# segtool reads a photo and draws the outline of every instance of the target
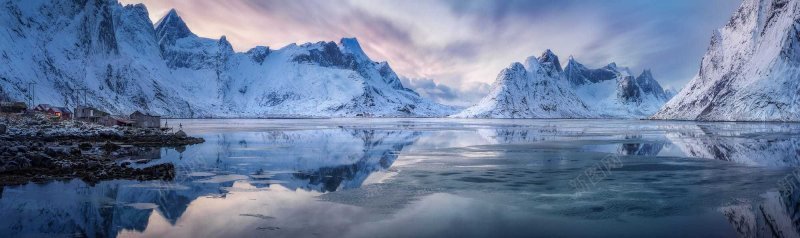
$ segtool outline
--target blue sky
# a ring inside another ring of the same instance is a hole
[[[388,61],[399,74],[407,78],[404,82],[424,95],[449,104],[468,105],[480,99],[501,69],[516,61],[522,61],[530,55],[538,55],[546,49],[552,49],[565,62],[569,56],[591,67],[601,67],[611,62],[630,67],[637,73],[646,68],[652,69],[655,77],[667,87],[681,88],[696,73],[713,31],[722,26],[741,2],[737,0],[563,0],[556,1],[534,0],[339,0],[226,0],[122,0],[123,4],[145,2],[154,22],[172,8],[176,8],[192,30],[199,35],[212,38],[226,35],[237,50],[243,51],[257,45],[279,48],[291,43],[335,41],[343,37],[356,37],[373,60]]]

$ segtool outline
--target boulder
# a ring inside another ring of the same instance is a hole
[[[184,138],[188,137],[186,133],[184,131],[180,130],[179,131],[175,133],[175,136],[179,138]]]
[[[117,150],[121,148],[122,147],[114,143],[112,143],[107,141],[103,146],[103,148],[105,151],[112,152]]]

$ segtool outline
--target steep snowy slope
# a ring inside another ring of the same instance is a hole
[[[580,118],[595,117],[594,113],[590,112],[587,107],[563,79],[562,70],[557,56],[547,49],[539,58],[531,57],[526,60],[525,66],[519,63],[515,63],[501,71],[493,85],[490,93],[477,104],[453,116],[467,118]]]
[[[643,118],[654,114],[670,97],[653,78],[649,70],[644,71],[639,77],[633,78],[627,68],[619,67],[613,63],[599,69],[590,69],[570,57],[566,67],[562,68],[557,56],[547,49],[539,58],[531,57],[527,60],[525,66],[517,63],[501,72],[490,93],[476,105],[454,116],[455,117],[502,118]]]
[[[639,76],[634,78],[627,67],[618,67],[615,63],[596,69],[590,69],[570,57],[564,72],[565,77],[576,91],[577,95],[584,101],[591,111],[597,113],[600,117],[623,118],[645,118],[655,113],[671,97],[653,77],[650,70],[643,71]]]
[[[652,118],[658,119],[742,121],[800,121],[800,53],[800,0],[745,0],[724,28],[717,30],[711,40],[709,48],[701,63],[701,68],[697,76]]]
[[[128,112],[134,110],[154,110],[160,113],[184,115],[192,113],[191,109],[176,108],[175,105],[186,105],[187,101],[179,96],[179,90],[164,85],[170,74],[160,58],[160,51],[155,41],[153,29],[144,5],[122,6],[101,1],[53,1],[35,0],[31,1],[0,1],[4,11],[0,12],[0,23],[6,31],[0,31],[0,86],[9,98],[28,101],[28,83],[35,83],[36,102],[75,106],[76,100],[86,97],[92,105],[116,112]]]
[[[265,47],[257,47],[242,53],[236,52],[224,36],[218,40],[204,38],[194,35],[175,10],[171,11],[153,26],[143,5],[122,6],[114,0],[62,1],[22,1],[0,0],[0,4],[7,10],[0,14],[0,22],[7,31],[0,32],[0,96],[18,100],[29,100],[28,84],[35,82],[35,102],[74,106],[85,99],[87,104],[116,113],[129,113],[134,110],[142,110],[177,117],[261,117],[287,115],[300,116],[440,116],[451,113],[453,109],[427,100],[401,85],[398,77],[386,62],[374,62],[366,56],[355,39],[343,39],[339,43],[323,42],[289,46],[276,50]]]

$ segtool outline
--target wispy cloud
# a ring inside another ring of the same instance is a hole
[[[470,106],[472,101],[476,101],[483,97],[489,91],[490,85],[483,83],[477,83],[473,84],[469,87],[461,89],[456,89],[446,85],[439,83],[432,79],[421,78],[419,79],[412,79],[401,77],[401,81],[403,85],[416,91],[422,96],[433,100],[439,103],[457,106],[466,107]]]
[[[479,97],[469,96],[477,90],[484,90],[502,68],[549,48],[564,58],[570,55],[590,66],[601,66],[613,61],[636,70],[652,68],[656,77],[668,86],[680,87],[694,75],[712,31],[721,26],[739,3],[735,0],[675,0],[669,1],[647,0],[620,0],[594,1],[564,0],[560,1],[538,0],[477,0],[471,1],[449,0],[347,0],[339,1],[317,0],[232,0],[226,1],[204,0],[121,0],[125,3],[144,2],[150,10],[151,18],[155,21],[172,8],[176,8],[197,35],[215,38],[225,34],[238,50],[245,50],[256,45],[265,45],[276,48],[292,43],[338,40],[343,37],[357,37],[366,51],[374,60],[387,60],[400,75],[417,79],[430,79],[443,94],[429,94],[442,100],[461,105],[476,101]]]

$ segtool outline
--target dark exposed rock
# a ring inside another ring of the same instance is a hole
[[[638,102],[641,100],[640,89],[634,78],[630,76],[627,76],[618,82],[618,86],[617,95],[622,101],[627,102]]]
[[[155,33],[160,45],[161,44],[173,44],[178,39],[179,39],[194,35],[182,19],[177,13],[175,9],[171,9],[168,14],[156,23]]]
[[[664,99],[669,99],[670,96],[667,93],[656,80],[652,77],[652,73],[649,69],[644,71],[636,78],[636,82],[644,94],[650,94],[654,95],[659,98]]]
[[[103,145],[102,149],[108,152],[113,152],[121,148],[120,146],[114,143],[108,142],[108,141]]]
[[[339,48],[337,44],[333,42],[321,42],[322,46],[321,49],[315,49],[309,50],[309,53],[296,56],[293,60],[300,63],[312,63],[324,67],[336,67],[344,69],[355,69],[356,63],[355,57],[351,54],[346,54],[339,50]]]
[[[270,53],[270,51],[269,47],[259,46],[256,47],[251,49],[247,52],[247,53],[253,61],[262,64]]]
[[[188,137],[186,133],[184,131],[180,130],[179,131],[175,133],[175,136],[179,138],[186,138]]]
[[[204,142],[201,138],[188,137],[185,133],[180,137],[155,130],[133,129],[121,129],[122,131],[82,124],[65,124],[45,121],[46,125],[37,120],[29,118],[13,118],[8,127],[12,133],[0,138],[0,186],[24,184],[30,182],[43,182],[53,180],[79,178],[90,184],[105,180],[120,179],[152,180],[157,179],[174,179],[174,166],[170,164],[161,164],[144,168],[130,168],[130,162],[119,162],[120,159],[151,151],[156,147],[180,147]],[[105,143],[100,147],[107,153],[94,153],[94,143]],[[52,131],[67,131],[73,134],[54,133]],[[141,160],[147,163],[155,158]],[[76,135],[75,128],[80,128]]]
[[[617,78],[619,72],[615,63],[612,63],[607,66],[601,68],[595,69],[590,69],[582,64],[578,63],[571,56],[564,71],[565,77],[572,85],[577,86],[585,84],[594,83],[610,80]]]

